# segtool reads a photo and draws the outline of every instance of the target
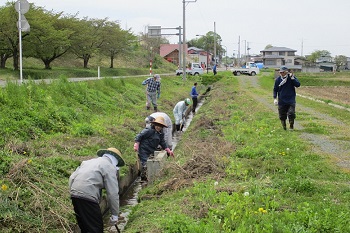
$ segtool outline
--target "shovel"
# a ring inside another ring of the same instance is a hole
[[[181,126],[180,127],[180,132],[181,130],[182,132],[185,125],[186,119],[187,118],[183,117]]]

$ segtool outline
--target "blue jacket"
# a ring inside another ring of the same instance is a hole
[[[283,80],[281,76],[277,77],[275,80],[273,91],[273,98],[277,98],[278,96],[278,103],[279,105],[290,104],[295,104],[296,102],[296,94],[295,87],[299,87],[301,85],[300,84],[299,80],[295,77],[293,81],[290,77],[288,73],[287,80],[283,85],[279,86],[282,81]]]
[[[198,96],[198,94],[196,90],[196,86],[193,86],[191,92],[191,97],[193,98],[197,98]]]

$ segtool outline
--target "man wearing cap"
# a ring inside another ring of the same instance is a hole
[[[150,103],[152,103],[155,112],[157,112],[157,98],[160,98],[160,88],[161,84],[160,82],[160,78],[159,74],[155,74],[153,77],[147,79],[142,82],[142,85],[147,85],[146,92],[147,99],[146,104],[146,109],[149,110],[150,108]]]
[[[134,150],[138,152],[138,156],[141,162],[142,167],[141,170],[141,181],[147,181],[147,160],[149,157],[154,155],[154,153],[157,149],[159,144],[170,156],[174,157],[173,152],[169,148],[164,138],[163,128],[167,126],[163,117],[159,116],[154,119],[151,123],[151,127],[146,127],[135,137]]]
[[[178,133],[182,130],[185,123],[185,114],[187,109],[191,102],[189,98],[184,99],[186,100],[180,101],[175,105],[175,106],[173,110],[174,117],[175,119],[176,133]]]
[[[283,129],[287,130],[286,123],[287,116],[288,118],[291,131],[294,129],[294,121],[296,117],[295,111],[296,103],[296,92],[295,88],[300,86],[299,80],[295,77],[293,73],[289,72],[288,68],[286,66],[282,66],[279,71],[280,76],[275,79],[273,91],[274,104],[278,106],[279,118],[281,122]]]
[[[82,233],[92,232],[103,233],[103,218],[99,204],[101,196],[101,190],[105,189],[107,193],[107,199],[111,213],[110,222],[111,225],[115,225],[118,221],[119,207],[119,187],[117,174],[120,167],[126,165],[119,150],[115,148],[101,149],[97,152],[98,158],[83,161],[79,167],[72,173],[69,179],[69,185],[71,198],[77,221]]]

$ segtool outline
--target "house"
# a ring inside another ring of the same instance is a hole
[[[321,71],[331,71],[335,72],[336,70],[336,63],[335,65],[334,60],[330,55],[324,56],[325,55],[321,56],[316,60],[316,66],[318,66],[319,67]]]
[[[176,65],[179,65],[179,51],[182,51],[182,45],[181,43],[179,47],[179,44],[161,44],[160,47],[160,56],[162,57],[166,60]],[[187,49],[187,45],[185,45],[186,51]]]
[[[202,49],[194,47],[190,47],[189,49],[188,47],[188,56],[190,61],[193,62],[204,63],[204,64],[206,67],[208,63],[209,65],[212,57],[210,53]]]
[[[301,69],[301,65],[299,65],[295,64],[295,57],[296,57],[295,53],[297,50],[292,49],[284,47],[270,47],[272,48],[265,49],[261,51],[262,55],[263,62],[265,67],[274,68],[278,68],[281,66],[287,66],[288,68],[295,69]]]
[[[160,47],[160,56],[167,60],[168,61],[174,63],[175,65],[179,65],[179,48],[182,52],[182,44],[180,49],[178,44],[161,44]],[[211,60],[211,55],[209,52],[207,57],[207,53],[205,50],[194,47],[187,48],[187,44],[186,46],[187,54],[186,59],[187,63],[196,62],[207,64],[207,58],[208,58],[209,64]],[[182,60],[182,54],[181,56],[180,60],[181,58]]]

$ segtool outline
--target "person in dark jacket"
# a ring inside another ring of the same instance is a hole
[[[147,181],[147,160],[149,157],[154,155],[154,153],[157,149],[159,144],[170,156],[174,156],[173,152],[170,150],[164,138],[163,127],[167,127],[164,118],[161,116],[157,116],[155,120],[151,122],[151,127],[146,127],[135,137],[134,150],[138,152],[138,156],[142,166],[141,171],[141,181]]]
[[[119,150],[115,148],[109,148],[97,151],[98,158],[83,161],[79,167],[72,174],[69,179],[69,185],[71,198],[78,224],[82,233],[103,233],[103,218],[99,204],[101,196],[101,189],[105,189],[107,193],[107,197],[109,208],[111,212],[110,223],[113,226],[117,224],[119,212],[119,194],[118,173],[119,167],[124,166],[125,163]]]
[[[217,64],[214,64],[213,68],[213,72],[215,76],[217,73]]]
[[[194,115],[198,102],[198,95],[199,95],[196,88],[197,88],[197,82],[195,82],[194,85],[191,90],[191,95],[193,104],[192,107],[192,112]]]
[[[286,66],[282,66],[279,71],[280,75],[275,80],[273,91],[274,104],[278,106],[279,118],[281,122],[283,129],[285,130],[287,129],[286,122],[287,116],[288,118],[291,131],[294,129],[294,121],[296,117],[295,111],[296,103],[296,92],[295,88],[301,86],[299,81],[292,72],[291,74]]]

